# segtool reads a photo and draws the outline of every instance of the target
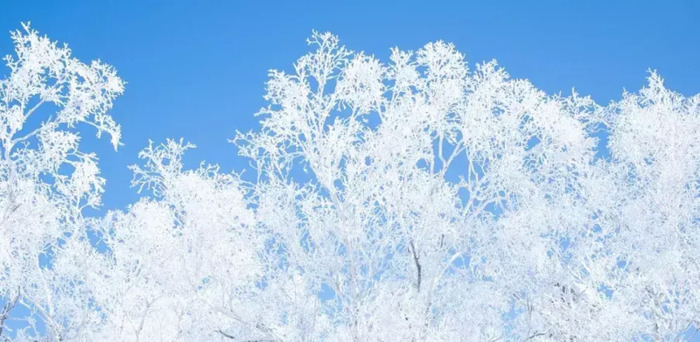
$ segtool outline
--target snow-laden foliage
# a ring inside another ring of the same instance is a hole
[[[105,263],[99,267],[111,278],[106,282],[96,281],[95,285],[104,289],[97,299],[107,315],[100,340],[129,341],[179,340],[198,341],[212,340],[255,314],[248,302],[253,299],[239,294],[255,295],[258,291],[257,282],[264,273],[256,251],[263,242],[260,236],[253,233],[255,219],[240,188],[238,179],[233,175],[220,174],[216,167],[203,165],[195,170],[183,171],[180,158],[183,151],[195,146],[169,140],[165,145],[147,147],[140,155],[145,161],[145,167],[134,167],[134,185],[151,190],[152,196],[146,197],[135,204],[126,213],[112,212],[98,226],[109,250]]]
[[[98,205],[102,184],[94,156],[78,152],[75,124],[84,121],[111,135],[116,148],[120,129],[105,112],[123,86],[112,69],[98,62],[88,66],[69,58],[69,51],[29,31],[14,33],[18,57],[7,60],[12,74],[1,84],[3,208],[1,243],[3,318],[10,319],[18,306],[30,309],[21,318],[37,323],[20,332],[3,332],[3,337],[22,339],[141,341],[507,341],[511,340],[582,341],[676,340],[693,333],[700,324],[700,199],[700,95],[688,98],[667,89],[654,71],[647,86],[637,93],[624,93],[621,100],[602,107],[588,97],[548,95],[525,80],[513,79],[494,61],[468,67],[464,56],[449,43],[433,42],[414,52],[392,49],[389,62],[343,47],[331,33],[314,33],[309,42],[313,48],[288,71],[271,71],[258,131],[237,134],[233,142],[250,164],[251,182],[204,163],[192,170],[183,166],[182,154],[194,145],[174,140],[149,145],[141,154],[142,165],[132,166],[134,185],[144,197],[126,209],[87,221],[81,217],[82,207]],[[34,131],[21,127],[36,105],[46,101],[59,109]]]
[[[90,262],[92,249],[86,238],[82,208],[99,206],[104,180],[99,175],[96,155],[79,150],[80,135],[77,129],[82,123],[95,127],[98,137],[103,133],[109,134],[114,148],[119,145],[120,129],[107,112],[111,108],[113,99],[123,92],[123,84],[112,67],[97,61],[85,64],[71,57],[71,51],[65,46],[60,46],[24,25],[24,30],[12,32],[16,55],[4,58],[9,72],[0,82],[0,295],[3,301],[0,317],[0,336],[35,336],[39,334],[55,339],[67,339],[99,324],[100,319],[93,302],[91,290],[82,284],[85,277],[81,264]],[[21,331],[10,331],[12,326],[26,328]]]
[[[699,317],[697,241],[700,97],[687,99],[664,88],[659,76],[652,72],[648,86],[637,95],[625,94],[622,101],[601,108],[587,97],[544,94],[527,81],[512,79],[494,61],[468,68],[464,57],[450,43],[432,42],[414,53],[393,49],[389,63],[380,63],[376,58],[347,50],[331,34],[315,34],[309,42],[318,48],[296,62],[293,73],[271,71],[259,132],[238,135],[236,141],[242,153],[256,164],[260,179],[253,187],[258,223],[267,233],[269,247],[264,258],[271,290],[277,290],[277,312],[265,323],[282,340],[442,340],[446,341],[547,340],[593,340],[673,339],[694,326]],[[610,135],[609,147],[598,145],[601,133]],[[608,148],[611,158],[600,158]]]

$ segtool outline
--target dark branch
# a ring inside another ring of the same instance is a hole
[[[413,256],[413,259],[416,266],[417,272],[417,288],[420,293],[421,281],[421,276],[422,278],[421,271],[421,266],[414,243],[411,241],[410,243]]]

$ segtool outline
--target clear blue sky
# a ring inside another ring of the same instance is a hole
[[[350,49],[362,50],[385,59],[391,46],[415,50],[427,42],[440,39],[453,42],[466,54],[470,64],[496,58],[514,77],[530,79],[535,85],[549,92],[569,92],[572,87],[604,104],[620,97],[623,88],[636,91],[644,84],[647,68],[658,69],[670,87],[686,95],[700,93],[700,1],[489,1],[417,2],[413,1],[343,2],[326,1],[297,4],[291,2],[173,1],[35,1],[3,0],[0,4],[0,54],[10,53],[12,48],[8,31],[19,28],[22,21],[31,21],[34,28],[56,40],[68,43],[78,58],[86,60],[99,58],[115,66],[127,84],[126,93],[118,100],[112,113],[123,128],[125,145],[117,152],[112,151],[106,139],[97,145],[91,135],[84,138],[86,150],[97,151],[107,184],[105,208],[120,208],[136,199],[136,192],[128,187],[131,175],[126,166],[137,161],[137,153],[151,139],[159,143],[168,137],[182,137],[200,146],[186,158],[193,165],[202,160],[219,163],[226,170],[240,170],[246,165],[236,154],[234,146],[227,142],[237,130],[246,131],[256,127],[255,113],[264,103],[262,98],[268,68],[289,69],[294,61],[306,51],[305,39],[312,29],[335,32]]]

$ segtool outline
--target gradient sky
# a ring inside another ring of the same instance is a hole
[[[126,166],[137,162],[137,154],[151,139],[158,143],[169,137],[182,137],[198,145],[185,159],[193,167],[201,160],[220,164],[224,170],[241,170],[247,163],[237,156],[235,147],[227,142],[237,130],[246,131],[258,127],[253,115],[263,104],[264,84],[269,69],[290,69],[294,61],[308,50],[305,41],[312,29],[334,32],[348,48],[373,54],[385,60],[391,47],[415,50],[427,42],[441,39],[452,42],[466,55],[470,65],[495,58],[513,77],[527,78],[544,91],[569,93],[574,86],[580,94],[590,94],[601,105],[620,97],[623,87],[633,92],[644,85],[648,68],[657,69],[666,80],[667,86],[685,95],[700,94],[700,1],[539,1],[535,4],[527,1],[453,1],[307,2],[303,5],[290,2],[175,1],[39,1],[0,0],[0,55],[13,52],[8,31],[20,28],[20,22],[31,21],[32,27],[58,41],[68,43],[76,57],[84,61],[98,58],[116,67],[121,77],[128,82],[125,94],[116,101],[112,114],[123,127],[123,147],[114,153],[106,139],[97,143],[92,133],[84,135],[84,150],[98,152],[107,185],[104,197],[105,209],[121,208],[137,199],[136,191],[128,186],[132,175]],[[8,73],[3,67],[0,76]]]

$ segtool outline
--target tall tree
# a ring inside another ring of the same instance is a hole
[[[98,137],[104,133],[108,134],[115,149],[119,146],[120,128],[108,113],[113,101],[123,90],[123,84],[113,68],[99,61],[85,64],[72,57],[70,49],[41,36],[27,25],[11,34],[15,47],[15,55],[4,58],[10,72],[0,83],[0,297],[3,301],[0,317],[0,336],[8,337],[9,321],[24,321],[13,326],[26,326],[21,332],[11,332],[16,336],[37,336],[44,333],[54,339],[67,339],[86,327],[94,326],[99,322],[97,311],[89,309],[89,290],[81,285],[80,262],[87,262],[84,253],[92,253],[86,238],[82,214],[84,207],[99,207],[104,181],[99,175],[96,155],[79,150],[79,125],[88,125],[96,128]]]
[[[429,43],[416,52],[393,49],[388,63],[346,48],[330,33],[314,33],[308,42],[315,48],[298,60],[291,72],[271,71],[259,131],[237,134],[234,143],[252,164],[253,181],[206,163],[188,170],[181,157],[193,145],[174,140],[149,145],[140,155],[143,165],[133,166],[134,182],[144,196],[126,209],[88,220],[82,217],[83,208],[98,205],[103,183],[93,155],[79,152],[76,125],[83,122],[111,135],[115,149],[119,142],[119,128],[106,113],[124,86],[111,68],[95,61],[89,66],[70,58],[70,52],[27,28],[13,34],[17,57],[7,58],[11,73],[0,85],[1,152],[0,295],[3,301],[1,336],[58,340],[202,340],[331,341],[672,340],[697,329],[700,309],[699,221],[700,199],[700,95],[688,98],[667,89],[654,71],[647,87],[605,107],[578,95],[548,95],[525,80],[512,79],[493,61],[469,69],[463,55],[447,42]],[[23,127],[28,118],[49,104],[44,121],[34,128]],[[7,335],[8,319],[28,320],[25,330]]]
[[[315,33],[310,41],[317,49],[297,60],[292,73],[271,71],[266,98],[271,105],[261,111],[261,132],[237,135],[240,151],[256,165],[260,180],[254,186],[259,224],[267,230],[270,247],[264,259],[278,309],[264,322],[285,340],[589,340],[674,339],[697,323],[697,274],[698,182],[699,95],[687,99],[664,88],[655,72],[639,95],[625,94],[623,100],[602,108],[586,97],[547,95],[524,80],[512,80],[494,61],[477,66],[473,72],[450,43],[431,43],[414,53],[393,49],[389,65],[341,46],[334,35]],[[600,130],[610,135],[610,147],[599,145]],[[612,158],[599,157],[608,147]]]
[[[109,249],[100,268],[109,275],[109,279],[93,278],[92,287],[103,289],[97,299],[106,314],[101,339],[119,341],[187,340],[200,341],[249,336],[253,339],[266,336],[264,331],[254,325],[254,317],[265,309],[255,305],[255,297],[260,291],[258,282],[262,276],[258,253],[264,241],[254,228],[255,219],[236,174],[221,174],[216,166],[203,165],[194,170],[184,170],[181,159],[182,153],[194,145],[169,140],[164,145],[150,146],[139,155],[145,160],[144,166],[132,166],[135,175],[133,184],[149,194],[130,207],[127,212],[112,212],[103,220],[96,223],[97,231]]]

